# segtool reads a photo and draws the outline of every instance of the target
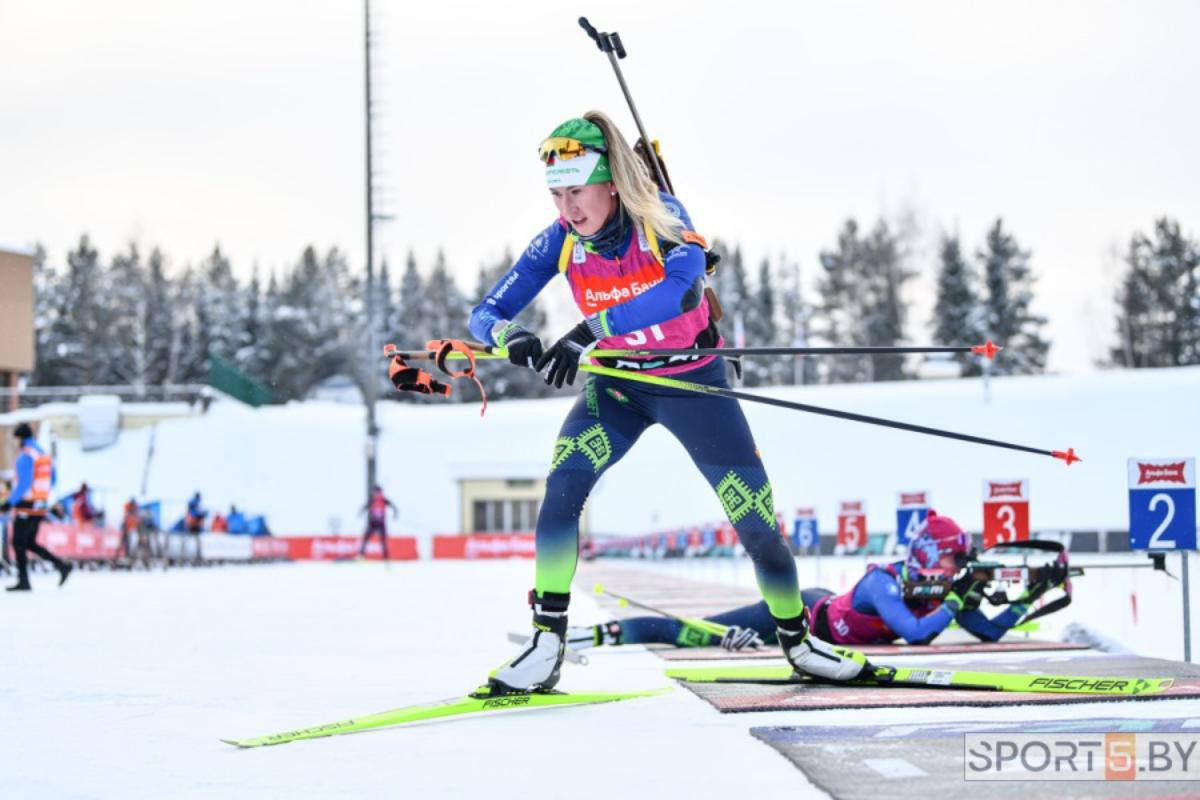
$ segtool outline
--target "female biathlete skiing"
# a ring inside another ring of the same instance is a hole
[[[906,560],[871,567],[849,591],[838,596],[825,589],[806,589],[802,591],[811,630],[824,640],[845,645],[885,644],[901,639],[911,644],[928,644],[954,622],[983,642],[997,641],[1027,614],[1032,603],[1047,591],[1061,584],[1067,577],[1066,566],[1056,565],[1017,599],[990,619],[978,608],[988,576],[964,569],[971,550],[967,534],[951,519],[930,510],[925,529],[910,543]],[[704,618],[729,627],[724,636],[716,636],[680,620],[658,616],[639,617],[568,629],[567,643],[570,648],[580,650],[599,645],[667,643],[685,647],[720,645],[732,651],[775,641],[775,629],[769,610],[761,602]],[[932,596],[922,591],[940,584],[944,591]]]
[[[704,294],[705,246],[679,200],[658,190],[645,166],[605,114],[591,112],[559,125],[539,147],[546,178],[559,217],[532,240],[525,252],[472,312],[468,326],[477,339],[506,348],[511,363],[536,370],[555,387],[574,383],[580,360],[591,349],[720,347],[722,343]],[[786,657],[797,670],[833,680],[852,680],[867,668],[862,654],[828,645],[810,634],[793,559],[775,527],[771,486],[738,401],[592,374],[562,425],[556,444],[536,529],[536,579],[529,601],[533,609],[533,635],[518,654],[491,673],[488,686],[493,693],[544,691],[556,686],[564,653],[570,589],[577,563],[579,518],[585,501],[600,476],[626,453],[647,428],[659,422],[679,440],[718,497],[754,565],[758,583]],[[536,334],[510,321],[560,272],[565,278],[585,319],[547,349]],[[621,359],[619,367],[660,375],[685,375],[688,381],[728,387],[723,358],[700,355],[651,360]]]

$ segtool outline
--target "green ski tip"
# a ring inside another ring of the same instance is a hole
[[[589,705],[655,696],[671,691],[671,686],[657,689],[628,692],[587,692],[575,694],[558,692],[503,695],[492,697],[461,696],[435,702],[408,706],[359,717],[251,738],[219,740],[240,748],[251,748],[344,734],[385,727],[394,727],[479,713],[491,713],[560,706]]]

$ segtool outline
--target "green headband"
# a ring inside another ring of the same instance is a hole
[[[608,182],[612,180],[612,174],[606,153],[607,143],[601,129],[594,123],[582,118],[573,118],[561,124],[552,131],[546,141],[559,138],[575,140],[585,147],[585,154],[569,158],[552,157],[546,160],[546,178],[549,188],[578,186]]]

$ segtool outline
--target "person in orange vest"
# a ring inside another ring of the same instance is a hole
[[[11,497],[0,506],[2,510],[14,509],[13,543],[18,569],[18,583],[7,591],[29,591],[31,587],[28,576],[28,553],[32,552],[53,564],[60,574],[59,586],[65,582],[73,567],[37,543],[38,530],[48,507],[50,494],[55,481],[55,472],[52,458],[42,450],[35,440],[31,427],[26,423],[20,423],[14,430],[20,451],[15,464],[16,482]]]
[[[135,498],[131,497],[123,507],[123,512],[121,526],[121,535],[120,556],[130,557],[132,550],[131,543],[138,532],[141,522],[140,508]]]
[[[96,516],[95,511],[90,501],[90,491],[86,482],[81,484],[80,489],[72,495],[71,509],[75,522],[80,525],[86,525],[92,523]]]
[[[394,518],[399,514],[396,507],[385,495],[381,487],[376,485],[369,501],[360,512],[366,511],[368,518],[368,524],[360,545],[360,556],[364,555],[367,542],[372,535],[378,535],[381,541],[383,560],[388,561],[386,518],[389,507]]]
[[[136,533],[141,521],[141,515],[139,506],[135,498],[131,497],[123,507],[123,511],[122,532],[128,535]]]

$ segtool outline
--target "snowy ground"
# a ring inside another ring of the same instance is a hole
[[[822,796],[795,767],[746,733],[753,725],[906,723],[935,720],[1013,720],[1029,715],[1027,708],[886,710],[848,714],[832,712],[721,715],[682,688],[660,697],[620,704],[464,720],[240,751],[218,742],[218,737],[255,735],[453,695],[473,687],[511,650],[503,635],[528,624],[521,599],[532,578],[531,562],[446,562],[313,564],[125,574],[84,573],[57,590],[51,576],[35,576],[35,593],[2,597],[4,688],[0,692],[0,796],[17,798],[130,798],[561,797],[565,798]],[[665,685],[662,660],[636,646],[597,652],[589,667],[566,667],[564,686],[569,689],[634,689]],[[1053,716],[1200,716],[1200,701],[1056,706]],[[602,616],[586,590],[577,588],[574,621],[598,621]],[[742,567],[734,564],[726,577],[739,581]]]

